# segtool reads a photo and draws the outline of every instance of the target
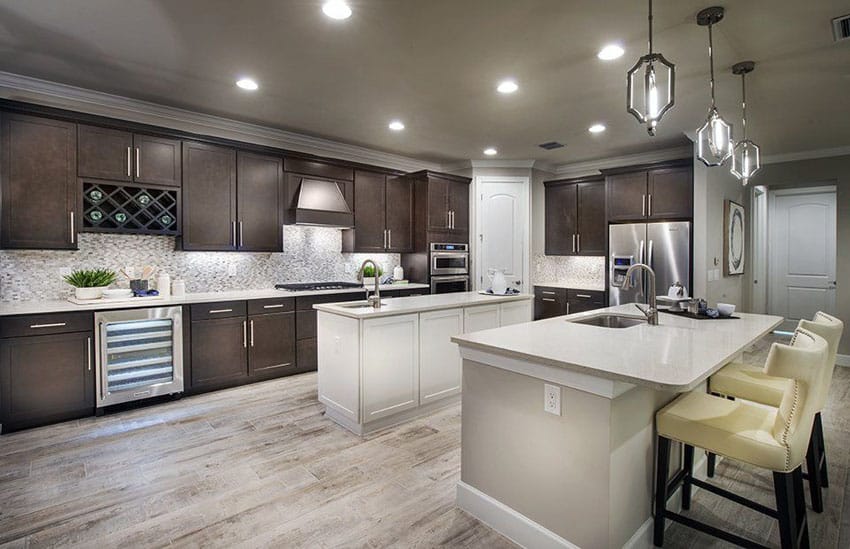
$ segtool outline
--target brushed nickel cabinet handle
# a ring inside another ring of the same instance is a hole
[[[541,291],[542,294],[547,295],[556,295],[556,292],[550,291]]]
[[[127,178],[132,177],[132,147],[127,146]]]
[[[72,209],[69,213],[70,233],[70,240],[71,244],[74,244],[76,240],[75,221],[75,213]]]
[[[572,252],[575,253],[576,251],[576,236],[574,233],[572,236]]]
[[[239,220],[239,247],[243,247],[243,222]]]
[[[92,371],[92,341],[91,337],[87,337],[87,367],[88,371]]]
[[[254,322],[252,319],[250,322],[250,345],[253,349],[254,345]]]
[[[243,348],[247,348],[247,321],[243,321]]]
[[[581,250],[580,233],[579,233],[575,236],[577,236],[577,252],[579,252],[579,254]]]
[[[264,305],[263,308],[266,309],[272,309],[281,308],[285,305],[281,304],[275,304],[271,305]]]
[[[231,222],[232,228],[232,245],[234,248],[237,247],[237,224],[236,220]]]
[[[391,229],[389,229],[387,230],[388,236],[388,244],[387,248],[392,248],[392,236]]]
[[[648,216],[652,216],[652,194],[649,194],[647,195],[648,199]]]
[[[592,296],[588,294],[576,294],[576,297],[579,298],[591,298]]]
[[[383,232],[383,248],[386,249],[387,247],[387,232],[386,228]]]
[[[552,298],[542,298],[542,301],[549,302],[555,302],[556,300]]]
[[[140,178],[140,148],[136,147],[135,151],[136,170],[136,178]]]
[[[224,313],[233,311],[233,309],[214,309],[208,311],[209,314]]]
[[[642,216],[646,216],[646,196],[644,193],[642,196]]]
[[[60,322],[58,323],[54,323],[36,324],[30,325],[31,330],[32,329],[42,328],[61,327],[66,326],[66,322]]]

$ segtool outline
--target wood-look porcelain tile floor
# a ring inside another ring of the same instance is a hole
[[[455,487],[460,470],[460,408],[456,405],[418,420],[361,439],[326,420],[317,401],[315,374],[306,374],[96,418],[92,418],[0,436],[0,546],[5,547],[295,547],[515,547],[512,543],[454,506]],[[826,494],[827,512],[820,516],[810,512],[813,547],[850,547],[850,510],[844,504],[850,443],[850,369],[838,368],[829,408],[824,414],[832,483]],[[701,490],[695,496],[692,514],[778,545],[778,537],[770,520],[742,513]],[[727,462],[720,463],[716,479],[772,506],[770,474]],[[667,547],[718,547],[722,543],[674,524],[668,530]],[[747,360],[763,361],[769,339],[746,354]]]

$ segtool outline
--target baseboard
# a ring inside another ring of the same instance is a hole
[[[850,355],[846,355],[838,354],[836,356],[836,365],[847,367],[850,367]]]
[[[490,496],[459,480],[457,487],[457,506],[520,546],[527,548],[540,549],[579,549],[577,545],[573,544]]]

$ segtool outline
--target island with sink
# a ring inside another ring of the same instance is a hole
[[[521,545],[531,547],[650,547],[654,460],[654,413],[682,392],[704,389],[707,378],[781,323],[781,317],[740,313],[734,319],[698,320],[629,304],[455,336],[463,360],[461,480],[458,484],[457,505]]]
[[[359,436],[418,416],[457,402],[461,392],[461,359],[457,345],[451,342],[451,337],[532,321],[532,295],[526,294],[503,296],[483,295],[476,292],[465,292],[385,299],[371,297],[369,301],[316,304],[318,340],[318,398],[326,407],[326,416]]]

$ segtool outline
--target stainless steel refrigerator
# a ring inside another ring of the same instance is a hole
[[[610,255],[609,276],[609,306],[637,302],[646,303],[648,292],[653,291],[658,295],[667,295],[668,289],[672,284],[679,282],[686,287],[690,295],[691,289],[691,222],[665,222],[663,223],[648,223],[618,224],[609,226],[609,251]],[[633,263],[646,263],[656,272],[656,287],[652,289],[648,288],[648,277],[639,272],[632,275],[634,278],[632,288],[625,291],[622,287],[625,277],[625,273]]]

